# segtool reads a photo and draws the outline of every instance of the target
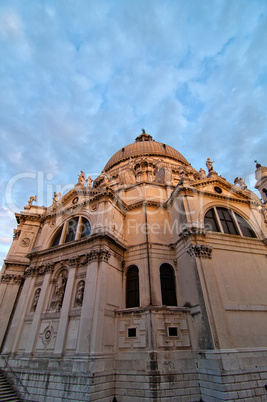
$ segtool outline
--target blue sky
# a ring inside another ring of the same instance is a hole
[[[0,258],[6,257],[16,225],[13,213],[22,210],[31,195],[37,194],[39,205],[51,205],[53,191],[67,192],[77,181],[78,173],[83,170],[94,178],[100,173],[108,159],[120,148],[134,141],[143,127],[156,140],[172,146],[184,155],[195,169],[205,168],[207,156],[215,161],[214,169],[231,183],[235,177],[243,177],[252,189],[254,184],[255,160],[266,166],[267,100],[267,2],[263,0],[83,0],[0,0],[0,117],[1,157]]]

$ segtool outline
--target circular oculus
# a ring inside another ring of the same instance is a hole
[[[220,187],[216,186],[214,187],[214,191],[218,193],[219,194],[223,193],[222,192],[222,189]]]

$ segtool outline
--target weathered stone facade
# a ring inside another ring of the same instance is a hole
[[[167,145],[154,141],[151,136],[143,132],[134,143],[124,147],[111,158],[100,175],[94,182],[81,171],[78,182],[73,189],[64,195],[54,193],[53,204],[48,208],[32,205],[36,198],[32,196],[24,210],[16,215],[18,226],[14,233],[14,240],[1,273],[0,294],[0,337],[2,354],[19,377],[29,393],[14,379],[15,384],[25,401],[91,400],[112,401],[165,401],[225,401],[246,400],[261,401],[265,393],[264,386],[267,382],[267,301],[266,240],[267,236],[264,191],[267,187],[267,169],[257,165],[256,178],[264,203],[248,189],[242,179],[236,179],[233,186],[215,172],[211,161],[207,160],[207,176],[202,168],[198,173],[180,153]],[[9,372],[3,359],[0,365]]]

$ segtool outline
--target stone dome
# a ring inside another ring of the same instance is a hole
[[[170,146],[153,140],[152,136],[148,134],[143,130],[143,133],[136,138],[135,142],[124,147],[118,151],[110,158],[104,169],[105,172],[117,164],[130,158],[130,157],[149,156],[156,156],[167,157],[179,162],[185,165],[189,165],[189,162],[176,150]]]

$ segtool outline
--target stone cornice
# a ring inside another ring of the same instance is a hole
[[[110,234],[106,233],[94,233],[96,234],[92,234],[85,238],[80,239],[75,241],[66,243],[58,246],[51,247],[47,249],[38,251],[34,251],[26,255],[31,260],[34,258],[51,254],[56,254],[56,253],[64,251],[68,249],[77,247],[84,244],[93,242],[94,241],[101,241],[105,240],[112,243],[118,247],[123,250],[127,250],[126,246],[117,239]]]
[[[123,309],[119,309],[115,310],[115,315],[131,315],[135,313],[138,314],[147,312],[158,313],[172,313],[189,314],[190,312],[190,308],[188,307],[164,306],[158,306],[148,305],[148,306]]]
[[[28,262],[24,261],[26,262],[19,262],[15,260],[11,260],[8,259],[4,260],[4,262],[7,268],[9,266],[16,267],[14,266],[19,267],[24,267],[29,265],[29,260]]]
[[[27,220],[38,222],[41,222],[42,218],[43,215],[34,213],[26,212],[21,211],[20,213],[15,213],[15,216],[18,224],[23,223]]]
[[[40,276],[44,275],[49,272],[53,273],[55,268],[55,264],[61,263],[62,266],[69,265],[70,267],[74,267],[78,265],[84,265],[92,261],[104,261],[108,262],[109,258],[111,257],[111,253],[108,249],[104,247],[99,247],[101,248],[96,248],[92,250],[88,253],[84,253],[73,256],[68,259],[58,260],[51,263],[38,265],[34,266],[32,265],[25,270],[25,277],[32,276]]]
[[[177,245],[179,243],[182,241],[187,239],[192,236],[202,236],[202,237],[206,236],[206,232],[205,228],[201,228],[191,227],[193,228],[188,228],[184,230],[180,233],[178,238],[175,242],[170,244],[169,247],[172,249],[174,249]]]

